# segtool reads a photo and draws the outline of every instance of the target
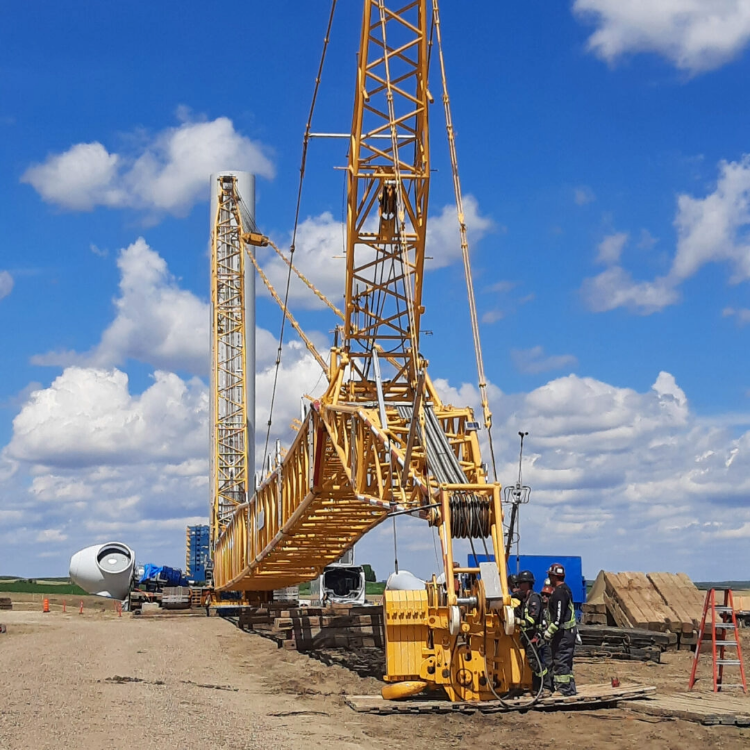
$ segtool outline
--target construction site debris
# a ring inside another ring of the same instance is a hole
[[[621,628],[614,626],[580,625],[578,629],[584,644],[594,645],[623,640],[635,648],[657,648],[661,651],[676,650],[678,639],[676,633],[653,631],[644,629],[626,628]]]
[[[381,606],[358,605],[335,605],[327,607],[306,607],[290,608],[279,603],[256,607],[248,607],[241,610],[236,624],[241,629],[255,632],[275,641],[279,647],[295,650],[306,651],[328,648],[384,648],[383,610]]]
[[[637,629],[623,629],[615,627],[593,625],[583,625],[578,628],[582,643],[576,647],[576,657],[597,657],[612,658],[622,660],[634,660],[660,662],[662,651],[677,648],[677,636],[672,633],[660,633],[652,631]]]

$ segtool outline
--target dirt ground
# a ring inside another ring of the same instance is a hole
[[[344,694],[377,694],[382,684],[373,677],[364,678],[340,666],[327,666],[302,654],[279,649],[271,641],[242,632],[219,618],[190,617],[148,618],[119,617],[110,609],[85,606],[83,615],[78,615],[78,598],[65,615],[57,605],[50,614],[42,614],[38,603],[14,594],[14,611],[0,613],[8,632],[0,635],[0,748],[10,750],[30,748],[252,748],[296,750],[366,748],[421,750],[447,748],[617,748],[747,748],[750,744],[750,730],[731,727],[704,727],[698,724],[631,713],[624,708],[545,713],[477,715],[377,716],[356,713],[344,704]],[[684,691],[689,671],[689,652],[664,654],[665,664],[579,662],[575,668],[579,683],[608,681],[612,676],[657,686],[662,693]]]

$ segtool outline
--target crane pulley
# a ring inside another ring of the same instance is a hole
[[[471,282],[470,265],[441,42],[437,0],[364,0],[347,171],[345,308],[339,334],[326,363],[307,339],[306,344],[327,374],[326,392],[307,406],[292,445],[243,501],[228,506],[213,527],[214,588],[244,591],[249,598],[316,577],[368,531],[393,514],[412,512],[437,529],[443,550],[444,582],[433,576],[422,591],[385,591],[387,698],[401,697],[437,687],[454,700],[496,699],[511,690],[531,685],[531,676],[516,628],[507,577],[500,484],[487,480],[472,410],[444,404],[431,381],[420,343],[430,169],[429,110],[432,99],[429,88],[430,30],[437,34],[449,144],[486,428],[491,426]],[[232,205],[240,201],[231,182],[220,186],[240,243],[249,247],[270,244]],[[454,539],[466,539],[484,552],[486,562],[463,567],[454,560]],[[253,264],[281,306],[287,321],[304,337],[285,300],[275,293],[251,252]],[[312,112],[304,134],[303,173]],[[294,239],[287,263],[289,275],[293,268]]]

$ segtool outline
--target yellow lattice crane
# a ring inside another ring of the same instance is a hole
[[[243,481],[246,498],[225,480],[226,492],[216,491],[212,521],[215,589],[243,591],[250,597],[315,578],[371,529],[393,514],[411,512],[438,529],[442,546],[445,580],[433,579],[418,591],[387,590],[384,597],[387,651],[384,697],[400,697],[439,687],[453,700],[490,700],[532,682],[516,627],[506,577],[500,484],[489,482],[481,455],[473,410],[443,404],[428,374],[428,364],[419,350],[430,168],[428,113],[432,100],[428,85],[431,31],[438,43],[448,134],[486,429],[491,426],[481,359],[454,142],[441,45],[437,0],[365,0],[358,60],[354,110],[347,169],[346,276],[344,317],[326,363],[308,338],[304,338],[329,380],[324,395],[310,403],[292,444],[252,493],[247,486],[247,453],[243,473],[230,473],[236,489]],[[269,243],[244,223],[235,180],[222,182],[215,236],[223,215],[246,246]],[[453,539],[468,539],[497,560],[474,568],[454,564]],[[248,256],[298,332],[305,336],[249,252]]]

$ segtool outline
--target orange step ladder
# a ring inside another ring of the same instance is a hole
[[[707,592],[688,688],[692,689],[695,683],[702,643],[711,641],[712,647],[714,692],[718,692],[725,688],[740,688],[747,693],[746,680],[736,617],[733,602],[732,590],[728,589],[712,589]],[[732,684],[724,683],[724,666],[739,668],[741,682]],[[717,591],[725,593],[723,603],[717,604]],[[736,649],[736,655],[726,653],[728,649]]]

